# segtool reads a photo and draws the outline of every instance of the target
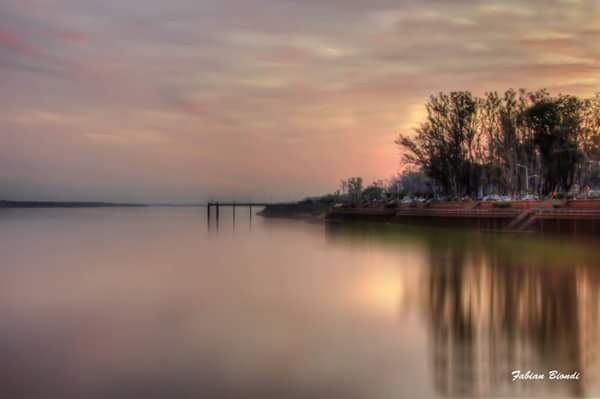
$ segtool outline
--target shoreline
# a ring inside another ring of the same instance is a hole
[[[600,236],[600,200],[572,200],[558,204],[547,201],[516,201],[510,205],[495,206],[492,202],[443,202],[417,206],[402,204],[396,207],[375,206],[369,207],[335,207],[329,204],[275,204],[266,206],[260,215],[269,218],[280,218],[333,221],[338,222],[357,222],[355,221],[415,225],[424,225],[438,227],[462,227],[480,230],[519,233],[557,233],[580,234]]]

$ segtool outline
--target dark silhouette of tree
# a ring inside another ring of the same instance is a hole
[[[364,189],[362,193],[362,198],[367,201],[370,202],[374,200],[380,200],[385,198],[386,190],[383,181],[379,180],[381,181],[376,181],[371,184]]]
[[[480,170],[476,165],[480,152],[478,148],[481,141],[480,131],[476,128],[477,122],[477,99],[469,92],[453,92],[449,94],[440,93],[436,96],[431,96],[426,106],[427,114],[427,120],[418,127],[414,138],[406,135],[401,135],[396,143],[408,151],[404,153],[404,161],[420,167],[442,187],[443,191],[455,197],[476,191],[479,184]]]
[[[572,96],[561,96],[556,99],[547,98],[536,103],[526,110],[524,117],[525,124],[531,131],[533,135],[533,142],[541,158],[543,185],[540,192],[545,195],[555,190],[564,191],[569,191],[575,180],[578,165],[583,160],[579,140],[581,132],[581,115],[582,104],[580,100]]]
[[[513,196],[527,189],[545,195],[555,191],[568,192],[576,184],[594,184],[600,168],[600,93],[592,98],[583,100],[567,95],[551,96],[545,89],[532,92],[511,89],[500,95],[495,91],[476,98],[469,92],[442,93],[430,97],[426,105],[427,117],[416,129],[414,135],[401,134],[396,141],[403,152],[403,161],[424,171],[441,193],[453,197],[489,193],[509,194]]]
[[[359,204],[361,200],[363,189],[363,179],[360,177],[351,177],[346,180],[343,180],[341,184],[342,190],[347,192],[347,196],[349,197],[350,202],[354,205]]]
[[[400,174],[391,179],[388,186],[388,192],[395,194],[402,197],[407,196],[431,197],[434,193],[435,190],[434,185],[430,178],[420,169],[414,170],[407,169]]]

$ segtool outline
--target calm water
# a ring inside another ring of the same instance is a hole
[[[360,399],[482,396],[507,397],[549,396],[568,397],[600,395],[597,350],[599,335],[600,244],[562,240],[409,228],[397,226],[323,225],[298,221],[266,220],[238,209],[234,226],[229,210],[222,210],[220,224],[208,228],[204,209],[150,208],[142,209],[0,210],[0,390],[2,398],[329,398]],[[580,381],[511,382],[511,370],[545,372],[552,369],[581,372]]]

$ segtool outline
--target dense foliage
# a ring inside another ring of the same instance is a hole
[[[431,97],[426,105],[427,117],[417,128],[414,135],[401,135],[396,142],[403,151],[403,161],[423,171],[431,181],[435,193],[455,197],[467,195],[478,196],[488,193],[497,193],[514,195],[528,191],[546,195],[553,192],[567,192],[575,188],[598,185],[600,153],[600,95],[583,100],[574,96],[564,95],[552,96],[545,90],[533,92],[509,90],[502,95],[493,92],[479,98],[468,92],[441,93]]]

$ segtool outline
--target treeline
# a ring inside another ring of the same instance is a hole
[[[402,150],[404,163],[424,172],[431,182],[433,190],[437,195],[456,197],[468,195],[474,197],[492,193],[516,196],[525,192],[548,195],[554,192],[568,192],[574,189],[581,190],[585,187],[599,184],[600,138],[600,94],[584,99],[569,95],[552,95],[545,90],[531,92],[511,89],[502,94],[494,92],[478,97],[467,91],[443,93],[430,97],[426,105],[427,116],[412,135],[401,134],[396,142]]]

